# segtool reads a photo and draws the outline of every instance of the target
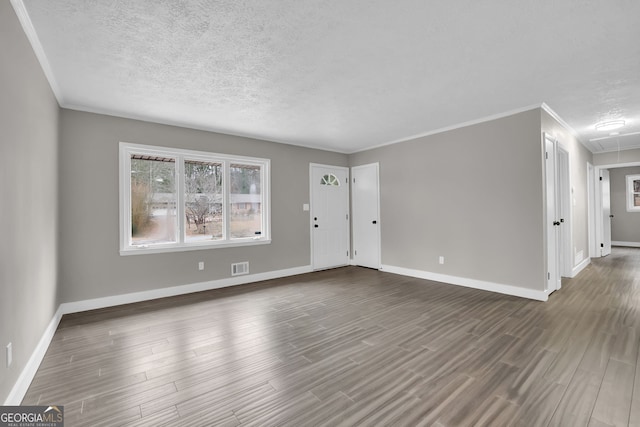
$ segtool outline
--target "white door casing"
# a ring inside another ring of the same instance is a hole
[[[587,170],[588,206],[588,210],[587,214],[588,220],[588,230],[589,258],[596,257],[599,252],[596,247],[596,225],[595,220],[596,216],[595,214],[596,208],[595,199],[596,201],[595,180],[595,171],[593,165],[589,162],[587,162]]]
[[[556,141],[545,134],[544,142],[545,186],[546,211],[545,218],[547,241],[547,278],[546,291],[550,293],[560,288],[561,283],[559,253],[559,227],[560,223],[557,214],[557,186]]]
[[[611,254],[611,218],[610,195],[610,185],[609,170],[604,169],[600,173],[600,180],[601,196],[600,200],[601,204],[602,220],[602,231],[601,252],[601,256],[605,256]]]
[[[560,222],[559,231],[559,243],[560,275],[563,277],[571,277],[575,259],[575,255],[572,250],[572,234],[571,230],[572,214],[572,201],[573,195],[571,190],[569,153],[565,150],[556,141],[557,184],[557,217]]]
[[[347,265],[349,261],[349,214],[348,205],[349,195],[348,168],[333,166],[310,164],[310,180],[311,204],[310,208],[311,220],[311,236],[312,266],[314,270],[318,270]]]
[[[353,256],[354,265],[379,269],[381,264],[380,253],[380,234],[379,187],[379,163],[375,163],[351,168],[352,202]]]
[[[640,162],[629,162],[627,163],[616,163],[594,166],[593,180],[594,198],[593,209],[589,211],[593,214],[593,220],[591,223],[594,230],[594,250],[593,257],[600,257],[610,255],[612,242],[611,236],[612,230],[612,217],[610,201],[610,197],[611,191],[610,187],[609,170],[613,168],[633,167],[640,166]]]

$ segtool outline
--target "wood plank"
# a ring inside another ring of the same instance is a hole
[[[629,421],[629,427],[640,427],[640,369],[637,368],[640,363],[640,351],[637,357],[635,366],[636,368],[634,380],[633,392],[630,412]]]
[[[515,426],[527,427],[546,426],[549,424],[566,389],[566,386],[546,380],[545,378],[538,378],[534,383],[530,391],[526,396],[516,416]]]
[[[588,345],[581,361],[578,366],[581,369],[586,370],[601,377],[603,376],[612,353],[614,349],[614,343],[619,342],[619,338],[605,332],[598,332],[592,341]]]
[[[583,369],[578,369],[573,377],[558,406],[549,424],[550,427],[562,427],[570,425],[579,425],[583,426],[588,425],[604,374],[598,375]]]
[[[506,426],[512,424],[519,410],[519,406],[514,403],[499,397],[494,396],[484,405],[479,407],[472,415],[471,418],[475,420],[473,424],[474,426]]]
[[[592,419],[614,426],[628,426],[635,373],[635,366],[630,365],[613,359],[610,359],[599,391],[592,415]]]

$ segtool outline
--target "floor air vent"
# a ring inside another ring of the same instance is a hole
[[[242,262],[238,263],[233,263],[231,266],[231,272],[232,276],[242,275],[250,273],[249,272],[249,263],[247,262]]]

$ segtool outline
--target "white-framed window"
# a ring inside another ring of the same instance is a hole
[[[245,157],[120,142],[120,254],[124,255],[178,251],[270,243],[269,193],[270,187],[270,161],[265,159]]]
[[[627,212],[640,212],[640,175],[626,175],[627,185]]]

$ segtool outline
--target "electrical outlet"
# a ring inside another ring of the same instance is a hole
[[[203,260],[202,262],[201,260],[198,264],[198,269],[201,271],[203,271],[205,267]]]
[[[6,347],[6,366],[7,368],[11,366],[12,362],[12,343],[8,343]]]
[[[445,260],[444,261],[444,256],[439,256],[439,264],[444,264]]]

